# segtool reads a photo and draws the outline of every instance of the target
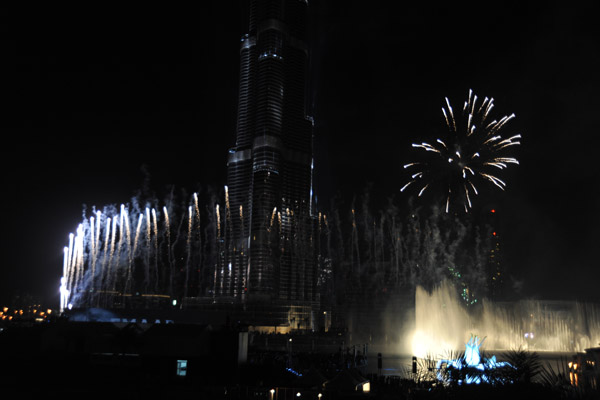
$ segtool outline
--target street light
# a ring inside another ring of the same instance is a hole
[[[273,400],[274,398],[275,389],[270,389],[270,400]]]

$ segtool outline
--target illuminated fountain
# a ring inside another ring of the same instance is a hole
[[[490,380],[487,372],[499,368],[512,368],[512,365],[507,362],[498,362],[495,355],[489,358],[482,358],[479,350],[485,339],[479,340],[479,337],[472,335],[465,345],[465,352],[463,357],[449,360],[442,359],[438,361],[436,366],[438,379],[445,382],[444,371],[451,369],[457,370],[468,369],[475,373],[468,373],[464,376],[464,383],[468,384],[474,383],[478,384],[482,382],[489,382]],[[463,383],[460,379],[459,384]]]
[[[520,349],[541,352],[577,352],[600,344],[600,311],[596,305],[572,302],[526,300],[507,303],[495,303],[484,300],[474,309],[467,309],[458,297],[457,292],[451,283],[445,281],[429,293],[421,287],[417,287],[415,302],[415,329],[411,341],[412,354],[421,357],[436,356],[449,351],[462,349],[463,337],[468,337],[470,332],[477,332],[487,338],[487,346],[494,350],[511,350]]]

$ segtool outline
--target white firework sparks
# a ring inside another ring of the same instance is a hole
[[[442,111],[446,128],[443,136],[429,142],[413,143],[412,147],[425,153],[421,161],[405,164],[404,168],[409,169],[410,179],[399,189],[403,192],[413,185],[418,187],[417,193],[420,198],[429,187],[441,185],[445,194],[446,213],[450,211],[451,203],[458,202],[460,207],[467,211],[472,208],[473,197],[479,194],[478,183],[486,181],[503,190],[507,187],[505,182],[497,176],[498,171],[506,169],[510,164],[520,164],[517,159],[506,154],[509,148],[520,144],[521,135],[513,135],[506,138],[502,136],[502,130],[508,122],[515,118],[515,114],[505,116],[498,120],[487,121],[494,106],[493,99],[486,97],[478,106],[478,98],[470,89],[468,99],[464,103],[461,115],[456,115],[447,96]]]

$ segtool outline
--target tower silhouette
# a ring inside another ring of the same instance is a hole
[[[307,111],[307,87],[309,56],[307,34],[308,2],[303,0],[250,0],[246,3],[247,33],[242,37],[240,51],[240,72],[236,143],[229,151],[227,165],[226,207],[220,255],[215,276],[215,296],[245,303],[255,303],[303,306],[318,303],[317,266],[314,243],[315,225],[312,184],[313,174],[313,121]]]

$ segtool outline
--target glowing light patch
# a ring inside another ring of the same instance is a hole
[[[177,369],[176,373],[178,377],[179,376],[185,377],[187,374],[187,360],[177,360]]]
[[[438,378],[440,381],[444,381],[442,373],[443,368],[451,368],[460,370],[464,367],[470,367],[483,372],[502,367],[509,367],[514,368],[509,362],[497,362],[495,356],[488,358],[482,359],[479,349],[485,339],[479,340],[479,337],[475,335],[471,335],[470,339],[465,345],[466,349],[465,350],[464,359],[443,360],[439,360],[437,364]],[[479,385],[483,379],[484,383],[489,381],[488,376],[484,373],[474,375],[466,374],[464,383],[469,384],[474,383]],[[460,380],[457,382],[462,385],[463,381]]]

